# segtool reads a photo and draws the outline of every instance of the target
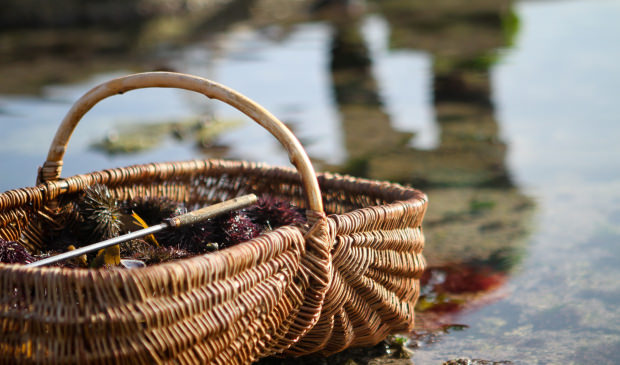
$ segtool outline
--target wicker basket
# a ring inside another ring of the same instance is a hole
[[[8,191],[0,195],[0,238],[17,241],[33,252],[41,247],[45,233],[41,226],[55,223],[57,211],[86,187],[96,183],[106,184],[120,200],[138,196],[163,196],[183,202],[212,203],[248,193],[266,193],[289,200],[307,209],[308,225],[282,227],[241,244],[206,255],[134,270],[74,269],[49,267],[37,268],[0,264],[0,362],[5,363],[225,363],[249,363],[262,357],[277,354],[297,356],[317,352],[328,354],[353,346],[373,345],[393,331],[404,331],[412,328],[420,278],[424,266],[421,224],[428,200],[422,192],[399,185],[331,174],[316,174],[299,142],[275,117],[247,98],[223,86],[201,78],[182,74],[157,72],[132,75],[112,80],[93,89],[74,104],[55,135],[47,160],[39,172],[39,186]],[[111,95],[145,87],[171,87],[192,90],[227,103],[240,110],[272,133],[286,148],[297,170],[246,162],[207,160],[139,165],[90,173],[61,179],[62,158],[70,137],[81,117],[99,101]]]

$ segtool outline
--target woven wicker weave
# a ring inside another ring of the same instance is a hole
[[[59,221],[58,211],[87,187],[96,183],[106,184],[119,200],[139,196],[164,196],[180,202],[208,204],[248,193],[267,194],[287,199],[307,209],[307,226],[284,226],[246,242],[207,255],[131,270],[37,268],[0,264],[0,363],[219,363],[223,364],[248,363],[272,354],[299,355],[320,352],[328,354],[353,346],[373,345],[391,332],[411,329],[423,266],[421,222],[426,208],[426,196],[419,191],[399,185],[330,174],[316,174],[299,142],[275,117],[242,95],[208,80],[176,73],[146,73],[115,79],[92,89],[73,106],[58,131],[39,175],[39,186],[0,193],[0,238],[16,240],[33,252],[44,244],[45,228]],[[270,131],[286,148],[297,170],[246,162],[211,160],[137,165],[59,179],[62,160],[69,138],[82,116],[99,101],[108,96],[143,87],[174,87],[196,91],[234,106]]]

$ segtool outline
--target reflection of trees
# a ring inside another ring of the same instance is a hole
[[[505,144],[500,141],[490,94],[489,68],[496,48],[505,45],[502,23],[508,2],[478,1],[461,5],[445,1],[429,6],[426,2],[408,1],[379,1],[376,6],[391,26],[390,45],[395,48],[422,49],[432,54],[434,60],[433,75],[434,85],[433,100],[441,132],[439,148],[429,151],[407,147],[404,133],[397,132],[391,127],[387,116],[380,117],[381,105],[345,100],[355,86],[358,94],[378,95],[377,85],[367,65],[365,71],[357,66],[332,68],[338,102],[343,114],[343,122],[347,137],[346,143],[351,173],[364,173],[375,178],[409,182],[421,187],[465,185],[496,185],[499,181],[510,185],[504,162]],[[366,50],[353,36],[342,37],[342,25],[338,25],[334,43],[339,45],[335,50],[347,47]],[[348,88],[342,81],[356,67],[357,84]],[[373,134],[372,142],[363,142],[369,134],[363,135],[358,131],[370,129],[369,125],[383,132]],[[359,26],[347,22],[347,34],[359,33]],[[359,117],[349,118],[351,109],[359,111]],[[336,59],[347,54],[334,52],[332,57]],[[331,63],[346,64],[347,58],[343,58]],[[379,148],[368,148],[369,143]]]
[[[409,133],[398,132],[391,127],[389,117],[382,108],[383,104],[378,94],[378,85],[371,72],[371,63],[365,43],[359,31],[359,25],[357,21],[348,21],[334,24],[334,36],[332,42],[332,53],[331,66],[335,96],[342,118],[345,140],[345,145],[349,159],[346,168],[356,175],[366,175],[368,161],[372,161],[373,157],[397,146],[403,147],[413,135]]]
[[[440,143],[434,150],[419,150],[408,145],[411,134],[395,130],[384,110],[377,83],[371,71],[371,60],[356,19],[343,17],[332,20],[333,28],[331,71],[335,96],[341,115],[348,159],[341,171],[371,178],[409,183],[427,190],[431,203],[426,222],[427,245],[425,251],[430,264],[437,267],[447,264],[486,263],[505,273],[517,260],[531,202],[513,186],[505,163],[506,145],[500,138],[492,100],[490,70],[496,57],[497,48],[509,45],[514,27],[506,26],[514,23],[508,1],[480,0],[464,3],[440,1],[431,5],[426,2],[389,0],[376,2],[376,7],[391,26],[390,47],[424,50],[433,56],[433,101],[440,133]]]

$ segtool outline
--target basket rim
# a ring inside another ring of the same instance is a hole
[[[150,170],[150,178],[154,180],[163,180],[176,174],[198,174],[215,166],[230,167],[243,171],[264,169],[277,170],[290,177],[299,175],[296,169],[284,166],[273,165],[262,162],[255,162],[244,160],[212,159],[192,159],[188,160],[164,162],[155,162],[91,171],[35,185],[6,190],[0,193],[0,211],[15,208],[21,205],[34,203],[32,196],[39,196],[48,201],[55,199],[59,194],[78,192],[83,188],[96,183],[100,183],[112,186],[144,180],[144,176],[138,176],[132,172],[139,170]],[[317,172],[317,177],[322,185],[332,181],[343,188],[354,186],[369,188],[380,186],[393,192],[400,192],[403,196],[402,201],[419,201],[425,203],[429,202],[427,194],[420,190],[410,186],[394,182],[358,177],[346,174],[327,172]],[[121,179],[109,185],[108,180]]]
[[[158,180],[164,180],[179,174],[199,174],[203,171],[220,168],[233,169],[240,173],[266,169],[281,172],[283,177],[299,179],[301,174],[294,168],[244,160],[220,159],[193,159],[180,161],[158,162],[139,164],[93,171],[64,178],[40,184],[36,186],[10,190],[1,194],[1,196],[8,192],[37,189],[43,193],[65,193],[76,192],[91,184],[102,183],[111,186],[143,181],[146,177],[142,175],[147,170],[149,179]],[[351,175],[328,172],[316,172],[320,183],[325,184],[331,182],[341,188],[376,189],[380,188],[383,192],[400,193],[403,201],[428,201],[427,194],[413,187],[394,182],[357,177]],[[47,197],[48,201],[56,198],[55,194]],[[0,204],[0,209],[4,207]]]
[[[93,184],[100,183],[113,187],[145,180],[144,170],[151,174],[145,178],[155,181],[163,181],[180,174],[199,175],[204,171],[221,168],[233,170],[238,173],[265,170],[277,171],[281,177],[292,180],[300,180],[300,175],[296,169],[288,167],[271,165],[261,162],[252,162],[240,160],[207,159],[199,160],[193,160],[140,164],[101,170],[75,175],[55,181],[48,182],[32,187],[19,188],[0,193],[0,212],[31,203],[35,209],[64,194],[76,193]],[[401,209],[403,204],[413,209],[425,210],[428,200],[427,195],[418,189],[391,182],[354,177],[350,175],[318,171],[317,176],[323,193],[339,189],[353,189],[398,195],[401,199],[395,199],[389,203],[355,209],[349,212],[325,214],[330,225],[337,226],[340,218],[358,214],[376,214],[372,210],[377,207],[386,212],[395,209]],[[42,273],[54,273],[59,275],[74,276],[78,273],[94,272],[99,269],[79,268],[36,267],[23,270],[38,270]],[[193,259],[221,253],[218,251],[206,254],[136,269],[132,269],[132,273],[139,272],[148,272],[160,266],[163,271]],[[277,232],[283,228],[300,230],[302,235],[307,232],[307,227],[295,226],[284,226],[266,234]],[[223,251],[233,250],[238,247],[257,238],[220,250]],[[0,272],[4,268],[23,265],[0,263]],[[35,203],[34,195],[40,196],[42,200]],[[421,215],[415,224],[421,224]],[[12,200],[13,204],[6,204],[6,200]],[[17,195],[21,199],[14,199]]]

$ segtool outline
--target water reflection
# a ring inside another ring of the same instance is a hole
[[[139,70],[173,68],[174,60],[166,58],[171,44],[187,44],[212,39],[240,21],[252,25],[279,24],[282,28],[310,19],[324,21],[332,30],[328,71],[342,129],[346,158],[342,164],[327,166],[327,169],[359,176],[411,184],[426,191],[431,203],[424,226],[427,239],[425,251],[429,269],[423,279],[425,284],[418,308],[418,328],[412,336],[420,345],[433,342],[458,327],[459,315],[464,311],[490,303],[522,258],[533,204],[512,181],[506,162],[507,145],[501,136],[493,102],[492,68],[501,56],[500,49],[509,47],[518,29],[518,20],[511,10],[512,4],[509,0],[479,0],[461,3],[445,0],[432,2],[391,0],[369,1],[364,8],[359,3],[342,1],[333,6],[323,2],[295,1],[293,13],[280,1],[237,0],[214,2],[212,6],[182,17],[175,13],[156,18],[145,18],[124,30],[58,31],[39,30],[28,35],[3,33],[3,37],[18,45],[5,49],[0,66],[0,78],[17,82],[4,83],[0,92],[31,92],[52,81],[66,83],[82,77],[76,70],[89,74],[106,70],[130,69]],[[432,60],[432,102],[439,139],[436,148],[423,149],[412,146],[413,133],[396,129],[382,97],[382,84],[373,71],[373,58],[361,28],[368,14],[381,17],[388,24],[390,50],[406,49],[426,52]],[[151,128],[169,134],[179,130],[165,122]],[[120,149],[109,143],[101,149],[107,153],[120,153],[132,151]],[[218,152],[208,150],[208,154],[227,155],[226,145]],[[88,41],[93,33],[102,38],[99,42]],[[42,56],[29,59],[32,49]],[[314,9],[313,13],[303,13],[298,9]],[[195,141],[198,137],[192,135],[188,140]],[[71,34],[73,38],[65,38],[62,34]],[[209,47],[208,41],[199,45]]]

